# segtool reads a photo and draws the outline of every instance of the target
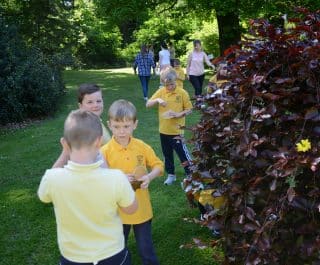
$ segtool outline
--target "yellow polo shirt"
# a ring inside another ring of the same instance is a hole
[[[118,212],[119,207],[127,207],[134,202],[134,192],[126,176],[120,170],[101,168],[102,160],[92,164],[79,164],[69,160],[67,165],[62,168],[55,168],[47,170],[41,180],[38,190],[38,195],[41,201],[48,203],[53,202],[57,226],[58,243],[61,254],[66,258],[74,262],[81,263],[93,263],[115,255],[125,247],[122,224]]]
[[[161,171],[161,175],[163,172],[163,163],[156,155],[152,148],[141,140],[132,137],[129,142],[128,146],[124,147],[115,141],[113,136],[110,141],[105,145],[101,148],[101,152],[104,157],[108,163],[110,168],[116,168],[122,170],[126,174],[133,174],[136,168],[142,166],[148,169],[159,168]],[[119,211],[120,216],[124,224],[139,224],[145,222],[149,220],[153,217],[152,208],[148,189],[137,189],[135,193],[138,203],[138,210],[134,214],[130,215],[126,214],[120,210]]]
[[[164,107],[160,105],[158,107],[159,128],[159,132],[163,134],[170,135],[180,135],[184,133],[184,132],[180,127],[185,125],[185,117],[168,119],[163,116],[164,113],[170,110],[177,112],[181,112],[185,110],[192,110],[192,104],[188,92],[182,88],[176,87],[175,91],[167,91],[166,87],[161,87],[153,94],[150,100],[153,100],[157,98],[160,98],[167,102],[167,105]]]
[[[176,86],[180,88],[183,88],[183,80],[185,80],[185,74],[183,68],[179,67],[174,67],[174,69],[177,75]]]
[[[209,83],[214,83],[216,84],[219,89],[220,87],[220,86],[228,81],[227,79],[217,79],[217,74],[214,75],[214,76],[209,79]]]

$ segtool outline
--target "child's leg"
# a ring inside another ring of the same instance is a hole
[[[190,154],[186,145],[181,139],[174,139],[174,143],[173,147],[179,158],[184,168],[186,175],[190,174],[190,172],[189,165],[190,165],[192,160]]]
[[[125,241],[125,246],[127,246],[128,237],[130,232],[131,226],[132,225],[124,224],[123,225],[123,230]]]
[[[172,145],[173,141],[172,136],[163,134],[160,134],[160,138],[162,150],[164,156],[165,162],[165,169],[168,174],[170,174],[174,175],[175,173],[174,162],[173,151],[173,147]]]
[[[159,265],[159,261],[158,260],[153,246],[151,228],[151,220],[141,224],[133,225],[133,228],[139,253],[142,260],[142,264],[145,265]]]

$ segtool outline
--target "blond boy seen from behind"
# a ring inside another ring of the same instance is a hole
[[[45,203],[53,203],[57,226],[58,243],[61,255],[60,265],[94,264],[101,265],[130,265],[130,255],[125,246],[121,220],[118,214],[119,209],[129,215],[134,213],[137,209],[135,194],[126,176],[120,170],[101,168],[102,160],[96,161],[102,141],[102,127],[99,117],[92,112],[81,110],[77,110],[70,113],[65,122],[64,129],[64,135],[61,141],[64,149],[69,151],[70,159],[64,168],[55,168],[47,170],[42,178],[38,191],[39,199]]]
[[[153,216],[152,209],[148,187],[151,181],[163,173],[163,163],[156,155],[152,148],[141,140],[133,137],[133,132],[136,128],[138,123],[135,106],[131,102],[124,100],[117,100],[111,104],[108,113],[108,125],[113,135],[111,140],[101,148],[101,153],[108,162],[109,168],[119,168],[125,173],[133,184],[137,185],[136,194],[139,206],[137,211],[134,215],[129,215],[123,211],[119,211],[123,224],[125,238],[127,242],[131,227],[132,227],[135,235],[137,246],[143,265],[158,265],[159,263],[153,245],[151,231],[151,221]]]

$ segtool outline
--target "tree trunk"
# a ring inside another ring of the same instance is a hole
[[[220,55],[223,55],[223,51],[232,45],[238,44],[241,39],[241,31],[239,21],[239,17],[238,13],[233,12],[222,14],[224,15],[219,15],[217,11],[217,18],[219,33],[219,37]]]

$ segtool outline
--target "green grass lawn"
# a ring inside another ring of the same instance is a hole
[[[1,222],[0,231],[0,265],[24,264],[29,265],[51,265],[58,264],[59,254],[56,238],[56,227],[52,205],[42,204],[37,197],[36,193],[40,180],[46,169],[50,168],[61,151],[59,141],[62,134],[64,120],[71,109],[77,109],[76,95],[77,85],[86,82],[95,82],[103,88],[105,108],[103,120],[106,121],[106,111],[111,102],[120,98],[129,100],[135,104],[138,110],[139,125],[134,134],[152,146],[160,158],[162,158],[158,132],[157,109],[145,109],[143,97],[138,77],[132,74],[132,69],[115,69],[111,70],[65,71],[66,96],[61,100],[59,110],[55,116],[20,129],[4,129],[0,131],[0,218]],[[161,265],[205,265],[221,263],[212,259],[213,255],[221,255],[220,249],[215,250],[211,248],[200,249],[196,247],[192,248],[183,248],[182,245],[189,245],[193,243],[193,238],[199,238],[208,244],[212,239],[209,230],[185,219],[191,220],[198,217],[198,210],[190,208],[180,187],[183,171],[176,160],[178,180],[173,186],[163,186],[164,176],[156,179],[149,185],[154,212],[153,227],[153,240]],[[129,245],[133,258],[133,265],[141,265],[140,259],[136,253],[134,238],[130,236]],[[150,81],[149,97],[157,89],[159,82],[158,78]],[[187,125],[195,124],[198,119],[198,114],[194,113],[187,117]],[[188,82],[184,82],[191,96],[193,91]]]

